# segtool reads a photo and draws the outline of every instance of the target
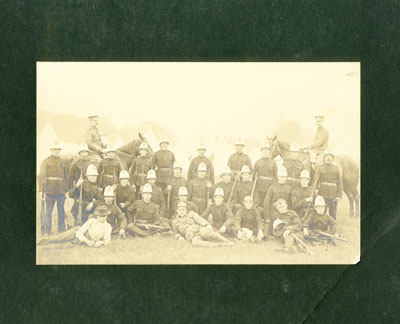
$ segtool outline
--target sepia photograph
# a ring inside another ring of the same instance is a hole
[[[149,264],[357,264],[360,260],[360,158],[360,62],[309,63],[237,62],[37,62],[36,207],[36,261],[37,265]]]

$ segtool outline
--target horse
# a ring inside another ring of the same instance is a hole
[[[360,213],[359,201],[360,197],[358,190],[360,171],[358,164],[354,159],[346,155],[336,155],[334,160],[339,169],[342,178],[343,186],[343,190],[348,198],[350,207],[349,216],[352,217],[359,217]],[[285,159],[289,154],[289,150],[290,144],[277,139],[277,135],[272,138],[267,137],[271,147],[270,156],[273,160],[278,155]],[[304,166],[310,173],[310,177],[312,178],[315,166],[310,162],[309,153],[305,151],[300,151],[298,157],[299,160],[303,162]],[[354,205],[355,203],[356,210],[354,214]]]

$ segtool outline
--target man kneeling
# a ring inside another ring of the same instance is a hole
[[[263,225],[260,213],[258,209],[254,207],[253,202],[253,198],[250,196],[245,196],[243,202],[244,207],[241,207],[237,212],[235,216],[235,228],[237,235],[238,239],[247,241],[248,240],[252,241],[261,242],[264,236],[263,230]]]
[[[191,210],[188,214],[187,211],[187,206],[186,202],[181,201],[177,203],[176,216],[172,223],[173,230],[177,232],[179,239],[185,239],[190,242],[191,242],[193,246],[215,246],[232,245],[233,243],[228,240],[220,234],[213,231],[212,225],[206,220]]]
[[[80,227],[78,226],[74,227],[67,231],[50,237],[46,237],[42,239],[38,242],[38,245],[41,245],[53,243],[59,243],[70,242],[74,244],[82,245],[86,245],[90,246],[99,247],[103,245],[107,245],[111,240],[111,233],[112,229],[111,225],[107,223],[107,217],[109,213],[108,207],[104,205],[100,205],[95,209],[94,214],[97,218],[92,218],[87,221]]]

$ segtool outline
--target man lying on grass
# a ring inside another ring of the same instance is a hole
[[[207,247],[212,246],[217,246],[232,245],[233,243],[224,237],[220,234],[213,231],[212,225],[206,220],[194,212],[193,211],[187,212],[187,204],[183,201],[177,202],[176,217],[172,223],[173,230],[178,233],[177,238],[182,240],[186,240],[192,243],[193,246],[203,246]]]
[[[37,243],[40,245],[54,243],[63,243],[68,242],[79,245],[86,245],[96,247],[107,245],[111,240],[111,235],[112,229],[111,225],[107,223],[107,217],[110,212],[106,205],[100,205],[95,209],[94,214],[97,218],[91,218],[84,223],[81,227],[77,226],[72,228],[69,230],[53,236],[43,238]]]

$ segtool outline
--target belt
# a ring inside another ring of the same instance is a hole
[[[116,177],[116,175],[110,174],[102,174],[107,177],[114,178]]]
[[[204,201],[207,199],[203,198],[200,198],[194,197],[191,199],[199,201],[203,201],[204,199]]]
[[[321,185],[336,186],[337,184],[336,183],[326,182],[321,182]]]
[[[63,179],[65,178],[57,177],[47,177],[48,180],[61,181],[65,180]]]
[[[136,173],[136,176],[147,176],[147,174],[143,173]]]
[[[300,179],[289,177],[288,176],[288,180],[297,181],[298,181],[299,183]]]
[[[273,177],[265,176],[259,176],[257,177],[263,180],[273,180]]]
[[[161,167],[157,168],[157,170],[170,170],[173,168],[169,167]]]

